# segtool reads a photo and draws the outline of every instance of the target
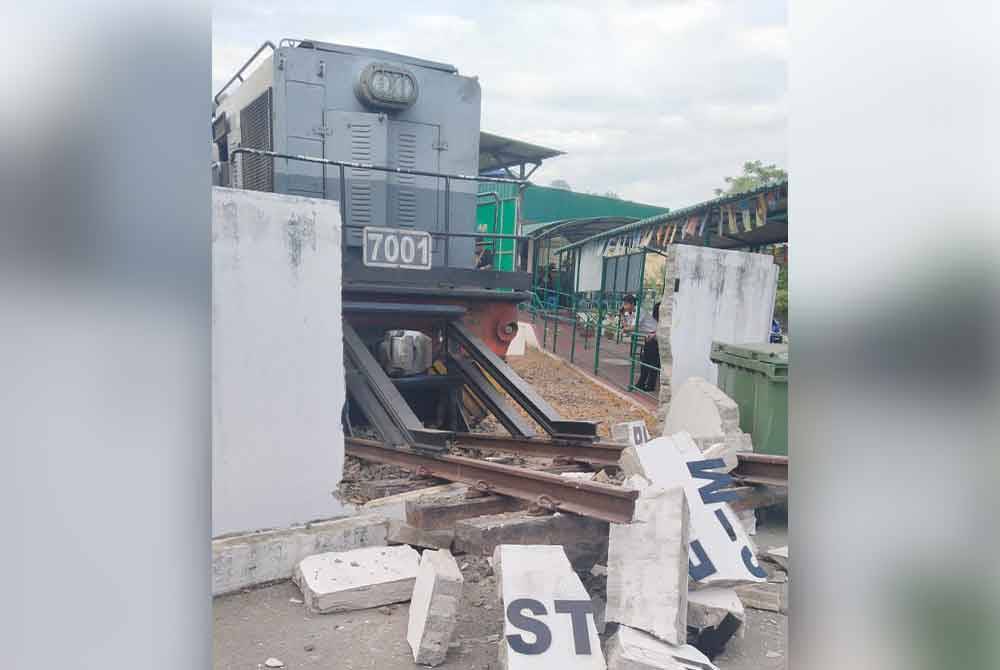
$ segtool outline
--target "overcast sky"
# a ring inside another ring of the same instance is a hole
[[[213,93],[265,39],[304,38],[380,49],[451,63],[464,75],[478,75],[482,88],[482,129],[559,149],[568,154],[546,161],[531,179],[541,185],[562,178],[578,191],[615,191],[624,198],[678,208],[708,199],[725,176],[737,174],[743,161],[759,159],[787,168],[787,63],[788,41],[786,0],[719,0],[547,1],[461,2],[269,0],[215,1],[213,33]]]

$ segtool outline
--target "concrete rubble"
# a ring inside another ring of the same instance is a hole
[[[608,523],[579,515],[558,513],[535,516],[522,511],[480,517],[459,521],[454,526],[455,534],[453,552],[486,555],[492,554],[497,546],[505,544],[542,545],[560,545],[559,550],[565,548],[566,554],[575,568],[588,571],[595,563],[606,561],[608,546]]]
[[[361,509],[366,512],[377,513],[391,519],[406,521],[406,511],[408,503],[417,503],[428,500],[461,500],[469,489],[467,485],[456,483],[450,483],[397,494],[371,500],[363,505]]]
[[[634,522],[630,524],[611,524],[607,568],[607,621],[620,623],[649,633],[666,642],[676,645],[684,644],[687,638],[686,617],[688,582],[688,509],[683,488],[676,486],[671,488],[650,487],[642,490],[636,502]]]
[[[687,433],[681,432],[674,435],[661,437],[642,445],[626,448],[620,463],[627,476],[640,475],[655,486],[668,487],[680,484],[684,487],[691,517],[689,558],[691,579],[703,586],[717,586],[762,582],[766,580],[766,574],[756,561],[756,548],[727,502],[720,490],[728,478],[724,473],[695,466],[704,461],[701,451]]]
[[[446,550],[428,550],[423,553],[412,594],[408,620],[407,639],[413,653],[414,662],[421,665],[435,666],[444,662],[457,621],[456,617],[462,594],[463,576],[453,556]]]
[[[690,645],[672,645],[662,641],[644,632],[621,625],[616,632],[609,638],[605,646],[605,654],[608,670],[718,670],[701,651]]]
[[[455,522],[465,519],[488,515],[512,512],[527,509],[529,503],[516,498],[494,495],[471,498],[465,497],[442,501],[437,499],[410,501],[406,502],[406,522],[412,526],[425,529],[453,529]]]
[[[749,608],[786,614],[788,610],[788,583],[767,582],[762,584],[752,584],[735,586],[735,590],[744,606]]]
[[[504,639],[500,641],[499,667],[508,670],[525,670],[567,668],[578,670],[606,670],[592,609],[591,598],[573,569],[562,547],[549,545],[502,545],[494,549],[493,562],[504,612]]]
[[[787,572],[789,563],[789,556],[788,545],[767,550],[763,556],[764,559],[777,565]]]
[[[725,461],[727,472],[735,468],[738,451],[753,451],[751,436],[741,431],[739,408],[736,402],[714,384],[700,377],[693,377],[686,380],[679,388],[671,400],[664,422],[663,435],[672,435],[683,431],[688,433],[704,454],[704,458],[720,458]],[[750,535],[756,534],[756,513],[751,509],[739,511],[736,516]]]
[[[220,595],[278,580],[291,578],[296,565],[307,556],[330,551],[342,551],[366,547],[386,545],[389,526],[389,520],[379,514],[365,514],[359,516],[316,522],[284,529],[249,533],[214,539],[212,543],[212,595]]]
[[[293,575],[293,581],[301,589],[306,607],[316,613],[339,612],[377,607],[407,601],[411,597],[419,563],[419,554],[409,545],[387,547],[371,547],[343,552],[330,552],[307,557],[298,564]]]
[[[696,647],[711,658],[722,652],[729,641],[734,636],[743,637],[745,629],[746,615],[743,605],[734,589],[723,587],[710,587],[708,588],[689,591],[687,612],[688,642]]]
[[[415,527],[397,520],[390,520],[387,539],[389,545],[407,544],[415,547],[435,549],[450,549],[454,538],[454,529],[429,530]]]

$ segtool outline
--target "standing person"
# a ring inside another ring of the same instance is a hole
[[[619,327],[623,330],[630,330],[634,321],[636,303],[636,299],[632,294],[627,294],[623,297],[621,306],[619,310]]]
[[[485,269],[492,269],[493,261],[493,253],[492,248],[484,243],[481,242],[476,244],[481,246],[478,256],[476,268],[480,270]]]
[[[656,334],[659,317],[660,301],[653,305],[651,318],[647,316],[640,320],[640,332],[646,333],[645,339],[640,359],[641,369],[637,387],[641,390],[650,392],[655,391],[659,377],[661,362]]]

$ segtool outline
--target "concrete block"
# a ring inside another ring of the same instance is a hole
[[[680,431],[688,432],[694,439],[720,437],[732,433],[740,432],[739,421],[739,408],[735,401],[718,388],[715,384],[700,377],[692,377],[683,382],[675,392],[670,403],[663,427],[663,435],[671,435]]]
[[[787,544],[786,546],[769,549],[764,554],[765,559],[780,566],[783,570],[788,571],[789,561],[789,552]]]
[[[505,496],[489,495],[477,498],[460,498],[450,501],[429,501],[425,500],[407,501],[405,520],[409,525],[430,530],[448,528],[452,528],[456,522],[465,519],[524,510],[529,507],[528,502]]]
[[[717,628],[728,614],[741,621],[745,621],[745,612],[743,604],[734,588],[720,587],[711,587],[703,589],[692,590],[688,592],[687,626],[700,630],[708,628]]]
[[[461,499],[468,489],[467,485],[455,483],[441,485],[374,499],[364,504],[361,509],[366,511],[379,513],[391,519],[406,521],[406,509],[407,503],[415,503],[432,499],[438,500],[455,499]]]
[[[718,670],[701,651],[690,645],[671,645],[641,631],[621,625],[616,632],[608,639],[605,649],[608,670]]]
[[[454,529],[428,530],[414,527],[396,520],[390,520],[388,536],[389,545],[400,544],[405,544],[417,547],[435,549],[450,549],[454,536]]]
[[[411,547],[404,545],[389,547],[372,547],[342,552],[330,552],[307,557],[298,564],[293,575],[293,580],[302,592],[306,606],[315,613],[329,613],[371,608],[406,601],[411,597],[419,565],[419,554]]]
[[[460,521],[455,524],[454,552],[487,555],[491,555],[496,547],[503,544],[540,545],[562,545],[575,569],[588,570],[596,563],[606,561],[608,544],[608,523],[587,517],[570,514],[557,513],[549,515],[533,516],[522,511],[481,517]]]
[[[620,462],[625,475],[642,475],[655,486],[666,487],[681,485],[685,490],[690,512],[689,572],[692,580],[699,582],[704,586],[725,586],[743,583],[758,583],[766,580],[766,574],[756,561],[756,548],[729,504],[723,500],[723,490],[733,482],[726,473],[708,467],[701,451],[688,434],[682,432],[674,435],[661,437],[639,446],[626,449]]]
[[[608,556],[607,605],[606,619],[645,631],[668,643],[676,645],[684,644],[687,638],[686,623],[688,580],[688,511],[683,488],[677,486],[667,489],[652,487],[643,490],[636,501],[634,521],[630,524],[611,524]]]
[[[511,670],[551,670],[571,667],[575,670],[606,670],[594,618],[592,601],[561,547],[549,545],[498,545],[494,551],[493,562],[505,614],[504,633],[499,652],[500,668]]]
[[[457,613],[462,594],[463,578],[455,559],[447,550],[424,551],[421,558],[409,609],[407,639],[417,664],[435,666],[444,662],[457,621]]]
[[[212,540],[212,596],[228,593],[278,580],[291,578],[296,565],[305,557],[329,551],[343,551],[365,547],[386,545],[389,521],[381,515],[368,514],[358,516],[324,521],[283,529],[236,535]]]
[[[506,356],[521,356],[525,355],[526,348],[529,347],[536,349],[541,349],[537,337],[531,322],[518,322],[518,330],[508,347]]]
[[[644,420],[632,421],[613,424],[611,432],[613,442],[635,446],[643,443],[649,440],[650,436]]]
[[[760,610],[783,613],[787,613],[788,600],[787,583],[776,583],[769,582],[761,584],[754,584],[740,585],[735,587],[736,592],[745,607]]]

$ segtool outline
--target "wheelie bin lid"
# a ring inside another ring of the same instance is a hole
[[[710,359],[717,364],[721,362],[765,373],[772,377],[787,377],[787,370],[789,362],[788,344],[784,343],[736,344],[713,341]]]

